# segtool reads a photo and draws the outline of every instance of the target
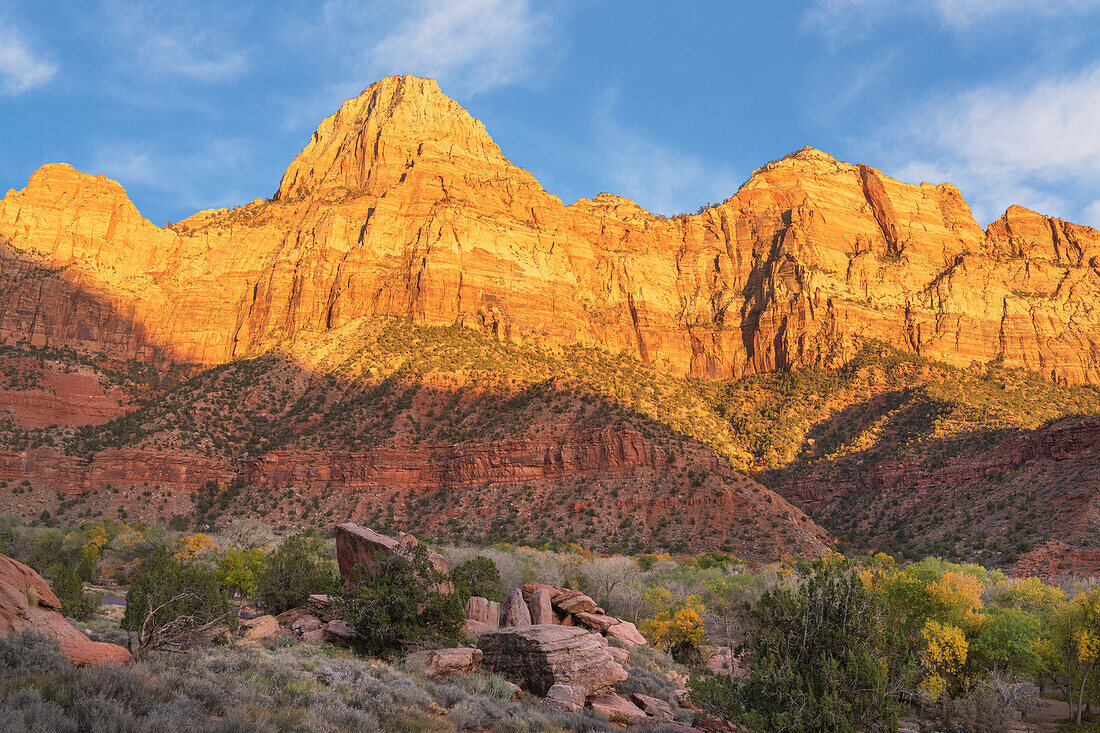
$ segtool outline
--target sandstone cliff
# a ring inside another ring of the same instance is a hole
[[[809,148],[758,170],[731,199],[696,215],[664,219],[609,194],[565,206],[524,171],[508,162],[480,124],[429,80],[395,76],[374,84],[325,121],[290,166],[273,198],[234,209],[201,212],[167,230],[142,219],[117,183],[58,165],[45,166],[0,204],[4,288],[0,289],[0,335],[9,342],[25,338],[36,344],[72,344],[125,356],[215,364],[381,315],[401,315],[423,324],[467,324],[512,341],[589,345],[627,354],[674,374],[725,378],[795,366],[839,364],[869,337],[955,365],[998,358],[1069,383],[1100,382],[1099,232],[1014,207],[983,233],[955,187],[902,184],[867,166],[852,166]]]

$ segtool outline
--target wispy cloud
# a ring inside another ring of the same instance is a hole
[[[170,77],[208,83],[231,81],[240,78],[249,70],[249,61],[246,53],[236,45],[234,38],[226,30],[228,12],[221,7],[205,7],[194,4],[181,5],[158,2],[132,3],[115,0],[104,0],[104,16],[110,19],[107,29],[117,44],[125,50],[125,64],[128,70],[144,77],[158,79]]]
[[[699,158],[685,153],[672,146],[663,144],[643,132],[623,124],[616,113],[617,93],[608,90],[599,102],[595,114],[595,144],[588,161],[595,179],[606,181],[612,193],[628,197],[653,212],[667,214],[691,211],[706,203],[724,200],[736,192],[739,179],[728,169],[709,166]]]
[[[936,24],[943,29],[955,33],[967,32],[977,25],[997,21],[1047,19],[1100,12],[1100,0],[817,0],[802,16],[801,21],[805,28],[819,32],[836,41],[849,37],[858,37],[885,21],[902,17],[921,18]]]
[[[139,141],[114,141],[102,143],[93,151],[86,169],[89,173],[102,174],[117,180],[128,190],[143,187],[168,195],[175,207],[192,210],[235,205],[255,196],[232,184],[223,185],[215,182],[227,182],[225,171],[243,168],[253,165],[256,157],[254,147],[246,141],[230,139],[211,139],[188,151],[167,151],[151,144]]]
[[[529,83],[551,64],[555,40],[556,19],[547,9],[536,9],[532,0],[454,0],[446,3],[429,0],[388,0],[367,4],[353,0],[326,0],[318,17],[296,17],[286,32],[290,45],[305,46],[319,65],[318,77],[326,82],[312,99],[296,101],[289,119],[291,128],[315,123],[320,113],[329,114],[335,105],[381,77],[398,74],[411,74],[438,79],[445,90],[458,95],[482,94],[509,85]]]
[[[440,77],[460,84],[473,94],[527,79],[535,70],[534,55],[549,39],[550,15],[535,11],[528,0],[457,0],[446,4],[429,1],[416,4],[414,13],[398,26],[393,34],[384,38],[367,53],[368,64],[384,73],[407,73]]]
[[[883,126],[890,136],[879,141],[885,157],[896,165],[896,170],[909,180],[949,180],[960,186],[970,199],[980,221],[996,217],[1012,202],[1067,217],[1096,215],[1093,201],[1100,197],[1100,102],[1100,64],[1073,74],[1023,79],[981,86],[942,100],[929,102],[904,110],[894,125]]]
[[[45,85],[57,75],[58,66],[36,51],[26,32],[16,24],[15,20],[0,10],[0,94],[7,96],[14,96]]]

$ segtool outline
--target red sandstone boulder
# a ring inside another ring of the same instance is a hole
[[[502,608],[500,623],[501,628],[512,628],[532,625],[532,619],[527,605],[524,601],[521,590],[517,588],[512,590],[507,596]]]
[[[315,616],[309,615],[304,615],[293,621],[291,628],[297,633],[302,634],[320,629],[324,626],[324,622]]]
[[[605,690],[591,694],[587,700],[589,707],[605,716],[612,722],[631,723],[644,721],[647,717],[646,713],[632,702],[609,690]]]
[[[123,647],[112,644],[92,641],[68,622],[60,612],[61,603],[43,578],[31,568],[4,555],[0,555],[0,635],[10,635],[30,630],[56,637],[60,642],[61,647],[74,665],[92,665],[102,663],[119,663],[131,660],[131,654]]]
[[[501,604],[479,596],[473,596],[468,599],[465,608],[465,613],[468,620],[476,621],[485,625],[488,629],[497,628],[499,625],[501,614]]]
[[[353,575],[353,569],[358,565],[363,565],[370,571],[382,553],[396,554],[407,558],[411,549],[418,543],[413,535],[401,532],[396,539],[350,522],[335,527],[337,559],[341,577],[346,588],[353,588],[358,584]],[[449,571],[445,558],[437,553],[429,551],[429,560],[436,571],[444,574]]]
[[[631,696],[634,703],[649,716],[668,723],[674,719],[674,714],[671,707],[666,701],[653,697],[639,693],[635,693]]]
[[[462,629],[462,633],[467,637],[471,637],[476,638],[487,632],[499,628],[498,624],[491,625],[474,619],[467,618],[463,624]]]
[[[481,649],[468,647],[454,648],[422,651],[409,654],[409,658],[418,659],[425,664],[424,672],[428,678],[457,674],[466,674],[475,672],[484,655]]]
[[[581,685],[588,693],[603,689],[626,679],[627,673],[598,641],[600,637],[581,628],[555,625],[533,625],[514,628],[504,628],[482,634],[477,645],[484,653],[484,665],[535,695],[544,696],[555,683]]]
[[[546,588],[537,588],[530,595],[524,594],[526,599],[528,608],[530,612],[531,622],[534,624],[554,624],[558,623],[558,619],[552,608],[551,597],[550,591]]]
[[[620,623],[619,619],[601,614],[580,612],[575,614],[575,618],[584,626],[592,630],[605,635],[611,627]]]
[[[580,591],[565,589],[553,596],[552,601],[554,606],[567,614],[588,613],[593,613],[597,610],[597,606],[593,599]]]
[[[639,632],[637,628],[633,623],[625,621],[622,621],[609,627],[606,631],[606,636],[617,638],[631,646],[643,645],[648,643],[644,636]]]
[[[554,712],[563,713],[578,713],[584,706],[587,692],[584,686],[559,683],[551,686],[543,700],[544,704]]]

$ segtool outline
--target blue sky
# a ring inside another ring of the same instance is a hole
[[[351,2],[248,1],[0,0],[0,188],[20,188],[42,163],[61,161],[120,180],[143,213],[159,225],[208,207],[240,204],[275,191],[282,172],[320,120],[371,82],[390,73],[411,73],[438,78],[443,90],[481,119],[509,159],[526,168],[567,203],[605,190],[630,197],[652,210],[671,214],[729,197],[756,166],[810,144],[846,161],[869,163],[904,181],[949,181],[959,186],[984,226],[1013,202],[1100,228],[1100,0],[862,0],[655,2],[480,0]]]

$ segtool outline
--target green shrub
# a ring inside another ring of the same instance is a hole
[[[370,568],[356,565],[355,575],[362,580],[361,585],[339,595],[340,615],[359,632],[359,650],[376,655],[388,655],[405,648],[458,642],[464,617],[463,604],[456,593],[446,593],[442,587],[447,578],[430,565],[427,548],[420,544],[412,548],[411,559],[393,555],[381,558]]]
[[[472,596],[480,596],[492,601],[502,602],[504,597],[500,589],[500,573],[494,561],[488,557],[478,556],[459,565],[451,570],[450,577],[456,593],[463,604]]]
[[[164,547],[158,547],[143,565],[142,571],[127,593],[125,610],[120,626],[123,630],[140,633],[139,643],[143,645],[155,641],[158,635],[173,635],[190,631],[229,615],[229,601],[221,588],[215,571],[192,563],[182,564],[175,561]]]
[[[78,620],[84,621],[91,617],[100,607],[100,595],[92,593],[84,593],[84,584],[78,572],[68,565],[57,564],[51,568],[53,577],[51,588],[62,604],[62,613]]]
[[[333,561],[329,558],[323,541],[300,534],[287,538],[267,559],[261,571],[257,574],[255,584],[257,599],[269,613],[278,614],[290,609],[306,605],[309,594],[330,594],[335,592],[339,584],[337,572]]]
[[[706,711],[743,724],[754,730],[819,731],[896,730],[897,722],[888,677],[888,666],[881,659],[888,647],[881,614],[871,594],[857,573],[835,560],[819,560],[793,582],[765,593],[756,603],[745,606],[746,641],[738,649],[750,671],[744,683],[721,677],[692,678],[692,698]]]

